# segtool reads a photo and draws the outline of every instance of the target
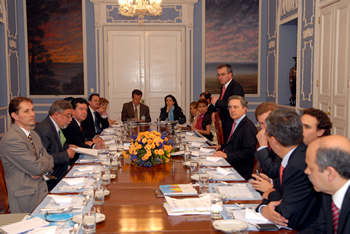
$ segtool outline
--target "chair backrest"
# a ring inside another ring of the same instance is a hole
[[[9,213],[8,199],[7,186],[6,188],[5,176],[3,167],[1,159],[0,160],[0,185],[3,192],[4,198],[5,213]]]
[[[256,170],[260,170],[261,167],[259,162],[256,157],[254,157],[254,161],[253,172],[251,173],[256,174]],[[255,152],[257,152],[257,150],[260,146],[259,141],[257,141],[256,150]],[[256,126],[257,132],[259,132],[259,130]]]
[[[222,123],[218,113],[217,111],[215,114],[215,126],[217,137],[218,145],[224,144],[224,138],[223,134]]]

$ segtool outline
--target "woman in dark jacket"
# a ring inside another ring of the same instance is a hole
[[[168,117],[169,121],[173,121],[178,120],[180,124],[184,124],[186,121],[186,117],[183,113],[181,108],[178,105],[176,100],[174,96],[170,95],[167,95],[164,100],[165,100],[165,105],[162,109],[161,107],[161,112],[159,118],[163,121],[167,119]]]

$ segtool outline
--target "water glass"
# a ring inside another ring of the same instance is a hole
[[[111,157],[111,162],[110,166],[111,165],[110,169],[113,170],[118,170],[119,161],[118,157],[119,159],[119,155],[115,155]]]
[[[103,205],[104,203],[104,187],[101,185],[94,185],[93,189],[94,203],[96,205]]]
[[[145,121],[146,120],[146,116],[144,115],[141,116],[141,121]]]
[[[83,212],[82,217],[83,229],[83,233],[90,234],[96,233],[96,213],[92,211],[85,211],[87,212]]]
[[[110,183],[110,168],[105,166],[103,166],[102,169],[101,174],[102,184],[105,185],[109,185]]]
[[[186,150],[184,154],[184,162],[190,162],[191,160],[191,158],[192,152],[188,150]]]
[[[209,175],[205,173],[203,174],[199,174],[199,180],[200,188],[199,188],[201,193],[207,193],[209,189]]]
[[[210,211],[212,220],[213,219],[221,219],[222,217],[223,203],[222,199],[217,198],[213,197],[211,197],[211,206]]]
[[[196,161],[191,161],[191,175],[198,175],[199,171],[199,163]]]

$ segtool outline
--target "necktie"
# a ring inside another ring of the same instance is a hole
[[[63,130],[58,130],[58,132],[61,142],[62,146],[63,148],[63,146],[66,141],[66,139],[62,131]]]
[[[138,119],[138,112],[137,107],[135,104],[134,114],[134,118],[137,119]]]
[[[35,156],[37,157],[37,153],[35,148],[31,134],[29,134],[28,137],[29,138],[33,148]]]
[[[96,134],[100,134],[102,130],[101,130],[97,116],[97,112],[95,110],[94,114],[95,116],[95,122]]]
[[[82,128],[81,124],[80,126],[79,126],[81,131],[83,131]]]
[[[283,172],[285,168],[281,165],[279,171],[280,181],[281,186],[282,184],[282,182]]]
[[[333,201],[332,202],[332,214],[333,220],[334,234],[337,234],[338,225],[339,215],[339,210],[337,206],[335,205]]]
[[[233,122],[230,134],[228,139],[226,143],[228,143],[228,142],[230,139],[233,133],[235,128],[236,122]],[[223,152],[225,152],[225,149],[223,149]]]
[[[225,84],[222,89],[222,94],[221,92],[220,100],[222,100],[226,89]]]

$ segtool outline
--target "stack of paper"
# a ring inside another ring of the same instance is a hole
[[[169,216],[175,216],[193,214],[210,214],[210,209],[211,201],[210,196],[208,196],[200,198],[195,198],[177,199],[165,196],[166,201],[163,205],[165,209]]]

